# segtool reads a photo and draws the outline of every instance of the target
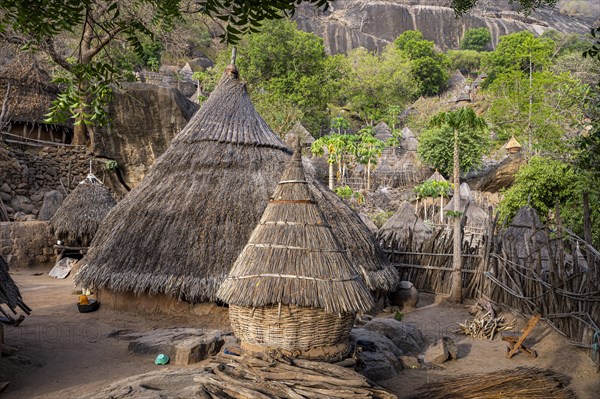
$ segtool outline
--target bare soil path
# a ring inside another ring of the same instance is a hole
[[[224,328],[225,326],[208,325],[205,319],[176,316],[154,315],[147,316],[113,311],[101,307],[96,313],[80,314],[76,308],[77,295],[72,294],[73,286],[72,278],[58,280],[48,277],[46,273],[39,275],[13,272],[13,277],[20,288],[26,302],[34,311],[18,328],[5,327],[5,342],[18,349],[17,356],[0,358],[0,381],[11,381],[8,389],[0,395],[1,399],[26,398],[69,398],[93,392],[119,379],[157,369],[151,358],[128,354],[127,342],[109,338],[107,334],[118,329],[141,331],[169,327]],[[571,377],[571,386],[581,399],[600,397],[600,376],[585,353],[568,345],[565,339],[543,324],[535,328],[530,340],[540,356],[531,358],[521,352],[510,360],[505,358],[506,343],[499,341],[485,341],[454,334],[456,323],[472,318],[464,307],[434,304],[432,298],[424,294],[421,307],[405,315],[404,321],[417,323],[430,341],[445,335],[455,340],[459,349],[459,360],[444,363],[443,368],[427,370],[417,369],[405,369],[395,378],[380,383],[401,398],[410,396],[421,385],[460,375],[526,366],[535,366],[548,368]],[[519,320],[518,328],[523,329],[525,321]]]

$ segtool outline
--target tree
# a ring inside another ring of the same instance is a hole
[[[431,127],[440,127],[447,126],[453,132],[453,151],[454,209],[453,265],[452,278],[452,286],[450,294],[450,301],[462,303],[462,269],[461,244],[460,213],[460,165],[459,142],[460,132],[467,130],[478,132],[482,132],[486,129],[486,124],[484,120],[476,115],[472,108],[464,107],[452,112],[443,112],[436,115],[431,119]]]
[[[457,69],[461,71],[464,75],[474,75],[479,71],[481,63],[484,53],[479,52],[474,50],[448,50],[446,54],[448,56],[451,66],[453,70]]]
[[[417,88],[410,72],[410,60],[392,46],[387,46],[381,54],[370,52],[363,48],[358,48],[349,52],[345,61],[345,66],[348,70],[347,75],[342,80],[339,102],[346,103],[349,108],[358,113],[361,119],[367,124],[371,125],[383,117],[383,112],[389,104],[405,105],[413,98]]]
[[[371,172],[372,166],[376,164],[378,159],[386,145],[384,142],[374,137],[374,127],[369,126],[359,131],[359,139],[356,151],[356,156],[358,162],[367,166],[367,190],[370,190],[371,176]]]
[[[481,28],[473,28],[466,31],[460,44],[460,48],[463,50],[467,50],[484,51],[488,47],[491,42],[491,34],[488,28],[483,27]]]
[[[344,117],[340,116],[331,119],[330,124],[330,126],[333,131],[337,131],[338,134],[342,134],[342,131],[346,131],[350,127],[349,123]]]
[[[411,60],[411,71],[417,82],[418,88],[418,95],[434,95],[439,93],[445,86],[448,79],[448,75],[447,70],[450,65],[449,61],[446,55],[442,53],[437,53],[434,49],[434,42],[423,39],[423,35],[420,31],[406,30],[393,42],[398,50]]]
[[[64,89],[51,111],[51,117],[57,120],[72,117],[75,122],[74,144],[84,144],[88,140],[86,125],[105,122],[105,108],[112,95],[112,85],[121,80],[107,46],[117,37],[122,37],[143,57],[144,51],[140,36],[152,36],[154,27],[171,27],[173,21],[181,17],[182,12],[201,13],[226,22],[223,40],[230,42],[238,41],[242,33],[255,30],[264,19],[280,18],[284,15],[293,13],[297,5],[304,2],[327,7],[327,0],[279,0],[275,1],[209,0],[193,3],[184,2],[180,0],[58,0],[20,1],[0,1],[1,18],[0,27],[6,39],[44,52],[64,70],[58,81]],[[57,39],[62,32],[72,32],[80,38],[74,52],[69,56],[59,47]],[[10,27],[12,32],[5,31]]]

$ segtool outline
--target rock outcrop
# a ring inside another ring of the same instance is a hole
[[[371,50],[380,50],[406,30],[421,30],[427,40],[433,40],[441,50],[458,48],[459,43],[466,30],[471,28],[488,27],[492,34],[492,46],[496,46],[500,36],[528,29],[538,35],[549,29],[572,33],[587,33],[593,22],[564,15],[553,9],[544,9],[533,11],[529,17],[516,12],[506,0],[494,2],[483,2],[469,14],[456,19],[453,10],[449,7],[450,1],[428,0],[423,1],[405,0],[338,0],[332,3],[328,11],[322,12],[308,6],[300,7],[296,16],[299,28],[305,31],[315,33],[323,38],[326,48],[332,53],[345,53],[349,50],[361,46]]]
[[[127,84],[123,89],[116,93],[109,109],[111,123],[96,132],[93,151],[95,156],[117,161],[121,175],[121,184],[127,189],[134,188],[143,178],[150,165],[166,150],[172,140],[185,126],[197,109],[197,105],[190,101],[176,89],[167,87],[162,87],[140,83]]]

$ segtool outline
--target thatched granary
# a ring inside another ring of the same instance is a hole
[[[65,245],[86,247],[90,245],[101,223],[116,204],[116,201],[108,190],[94,175],[91,174],[78,184],[78,185],[66,198],[50,220],[50,225],[54,233],[56,239],[62,241]]]
[[[513,135],[505,145],[504,147],[509,154],[514,154],[518,153],[522,150],[522,146],[521,145],[516,139]]]
[[[386,142],[393,137],[391,129],[386,123],[382,121],[375,126],[375,133],[374,137],[381,141]]]
[[[109,215],[101,226],[76,278],[81,284],[113,293],[158,294],[193,303],[216,301],[216,292],[259,220],[291,154],[288,148],[270,129],[255,109],[235,68],[229,66],[214,91],[188,124],[173,140],[169,148],[157,159],[140,184],[125,197]],[[369,288],[375,290],[390,290],[397,282],[398,274],[359,217],[332,192],[316,180],[310,189],[315,199],[324,204],[322,210],[327,222],[335,229],[355,265],[362,273]]]
[[[9,273],[8,265],[2,256],[0,256],[0,313],[10,322],[15,320],[13,316],[18,315],[18,309],[20,309],[28,315],[31,311],[31,310],[24,302],[18,287],[16,285]],[[1,347],[2,342],[0,342]]]
[[[347,348],[347,340],[357,312],[370,310],[374,305],[374,301],[360,274],[355,268],[335,236],[335,231],[327,222],[320,210],[321,201],[316,200],[312,194],[302,166],[301,151],[297,149],[252,235],[218,291],[218,298],[229,304],[230,321],[235,334],[241,341],[242,348],[254,351],[277,349],[286,351],[297,356],[316,358],[334,357]]]
[[[432,228],[418,218],[414,211],[414,206],[405,200],[394,215],[384,223],[377,233],[377,237],[381,244],[384,248],[402,252],[408,252],[419,249],[422,243],[432,235]]]
[[[447,181],[441,174],[437,169],[436,169],[434,173],[426,180],[431,181],[435,181],[442,182]]]
[[[408,127],[404,127],[402,131],[402,138],[400,141],[400,147],[402,152],[411,151],[417,151],[418,145],[418,141],[414,135],[414,134]]]
[[[460,198],[459,209],[462,213],[466,210],[467,223],[466,221],[465,235],[472,233],[482,233],[488,222],[488,215],[480,206],[475,203],[469,187],[467,183],[463,182],[460,186]],[[453,197],[444,208],[444,211],[455,211],[455,198]],[[467,209],[467,204],[469,205]]]

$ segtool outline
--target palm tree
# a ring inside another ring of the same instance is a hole
[[[452,129],[454,138],[453,163],[454,198],[454,213],[453,256],[452,284],[449,301],[462,303],[462,267],[461,248],[460,209],[460,186],[459,141],[459,131],[466,129],[471,130],[481,130],[486,128],[486,123],[484,119],[477,116],[475,112],[469,107],[462,107],[455,111],[449,112],[442,112],[434,116],[430,122],[431,127],[441,127],[445,125]]]

